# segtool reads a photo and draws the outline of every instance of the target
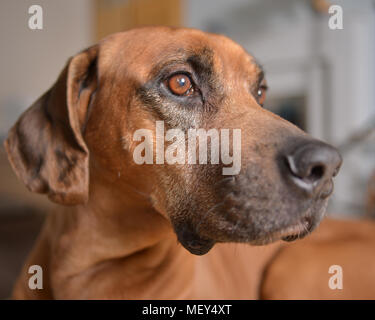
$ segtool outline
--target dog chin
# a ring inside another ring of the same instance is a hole
[[[211,250],[215,243],[215,241],[209,240],[204,240],[198,241],[200,240],[196,240],[193,242],[187,243],[183,243],[180,241],[181,243],[184,247],[186,249],[191,253],[195,255],[203,255],[207,253]]]
[[[178,240],[183,246],[186,249],[191,253],[195,255],[203,255],[209,252],[214,245],[216,241],[201,236],[196,232],[194,227],[187,223],[183,224],[179,224],[174,226],[175,231],[177,235]]]

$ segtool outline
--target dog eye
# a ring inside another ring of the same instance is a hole
[[[174,94],[180,96],[184,96],[192,94],[194,90],[192,83],[192,82],[189,76],[185,74],[176,74],[172,76],[167,80],[167,84],[170,91]]]
[[[256,98],[259,104],[263,107],[266,97],[267,86],[265,85],[260,85],[256,93]]]

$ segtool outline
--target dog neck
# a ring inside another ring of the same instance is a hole
[[[187,252],[178,242],[169,221],[131,188],[125,189],[121,188],[122,192],[117,188],[95,182],[91,185],[89,202],[85,205],[65,209],[61,212],[52,216],[49,223],[54,225],[45,229],[53,230],[51,234],[53,249],[52,263],[57,260],[60,264],[51,268],[54,273],[51,277],[53,287],[58,287],[58,298],[65,298],[70,297],[70,292],[80,292],[85,297],[89,297],[95,282],[93,279],[107,277],[109,281],[118,282],[108,287],[119,287],[113,298],[167,298],[176,297],[187,298],[192,290],[192,279],[194,275],[194,256]],[[102,293],[104,298],[113,294],[103,289],[98,289],[94,296]],[[160,290],[161,287],[170,286],[169,290]],[[86,289],[77,290],[77,287]]]

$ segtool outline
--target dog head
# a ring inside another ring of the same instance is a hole
[[[12,129],[6,142],[6,148],[14,169],[30,190],[47,194],[53,201],[64,204],[79,204],[89,201],[89,177],[101,176],[116,188],[129,187],[145,195],[149,204],[170,221],[182,245],[194,254],[205,254],[217,242],[244,242],[254,244],[265,244],[279,239],[292,240],[302,237],[313,230],[323,217],[328,198],[333,188],[332,179],[337,173],[341,164],[341,157],[333,147],[314,139],[290,123],[263,108],[266,86],[264,74],[260,66],[243,48],[226,37],[189,29],[174,29],[162,27],[137,29],[112,35],[74,57],[68,63],[55,85],[24,113]],[[208,136],[206,151],[200,138],[188,140],[191,134],[199,130]]]

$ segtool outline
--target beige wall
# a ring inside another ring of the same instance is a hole
[[[16,119],[22,110],[26,108],[52,85],[69,56],[90,45],[94,40],[93,16],[94,12],[93,7],[94,2],[89,0],[32,0],[0,0],[0,7],[0,124],[0,139]],[[29,30],[28,25],[29,16],[28,7],[34,4],[39,4],[43,9],[43,18],[44,26],[43,30]]]

